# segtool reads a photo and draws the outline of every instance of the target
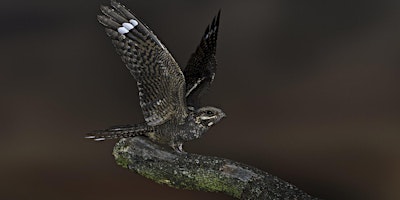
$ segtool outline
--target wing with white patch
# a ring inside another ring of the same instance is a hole
[[[114,47],[133,76],[136,79],[139,91],[140,104],[146,121],[148,125],[153,126],[162,124],[172,119],[175,119],[182,123],[187,116],[187,107],[185,101],[185,80],[183,74],[178,65],[172,56],[164,46],[157,38],[150,29],[134,16],[131,12],[118,2],[112,0],[111,3],[112,8],[105,6],[101,6],[101,10],[104,15],[99,15],[98,19],[101,24],[105,26],[106,33],[112,40]]]
[[[216,61],[216,48],[218,32],[220,14],[220,10],[217,15],[213,19],[212,23],[208,25],[199,45],[196,50],[191,56],[186,67],[183,72],[185,76],[186,82],[186,96],[188,105],[198,107],[199,98],[210,86],[214,78],[216,71],[217,62]]]

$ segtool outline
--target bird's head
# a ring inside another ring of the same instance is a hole
[[[220,121],[222,118],[226,117],[226,115],[221,109],[209,106],[205,107],[202,107],[196,110],[195,111],[195,122],[205,127],[209,128]]]

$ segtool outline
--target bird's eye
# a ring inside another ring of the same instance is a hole
[[[214,113],[211,111],[207,111],[206,114],[208,115],[212,115]]]

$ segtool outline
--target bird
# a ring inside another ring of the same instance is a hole
[[[87,134],[86,138],[96,141],[103,141],[107,139],[116,139],[143,136],[147,137],[152,141],[163,145],[167,145],[177,152],[184,152],[183,143],[199,138],[226,115],[221,109],[211,106],[202,106],[199,99],[209,88],[214,79],[216,71],[216,47],[221,9],[207,27],[196,50],[191,56],[183,72],[168,50],[161,42],[149,27],[140,20],[127,8],[116,0],[111,0],[111,6],[100,6],[101,14],[97,16],[98,21],[103,25],[107,34],[121,59],[136,81],[139,93],[139,101],[144,118],[144,122],[130,125],[113,126],[107,129],[94,131]]]

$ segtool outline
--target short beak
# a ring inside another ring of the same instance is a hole
[[[227,117],[225,113],[223,112],[221,112],[221,118]]]

